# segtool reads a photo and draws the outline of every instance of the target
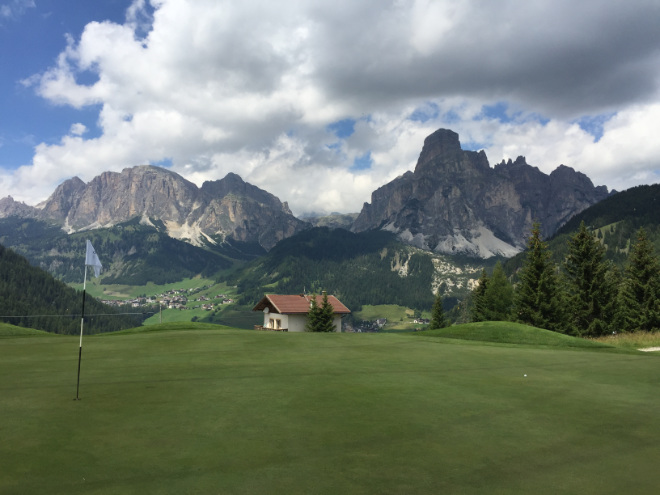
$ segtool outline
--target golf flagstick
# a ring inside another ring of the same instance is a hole
[[[86,287],[86,283],[87,265],[85,265],[84,276],[83,290],[82,297],[82,306],[81,319],[80,332],[79,351],[79,355],[77,377],[77,381],[76,396],[75,400],[79,400],[79,392],[80,372],[81,364],[82,346],[82,342],[84,322],[85,300]]]
[[[82,350],[82,341],[84,324],[85,304],[86,286],[87,270],[87,266],[92,266],[94,269],[95,277],[98,277],[102,268],[100,261],[90,241],[86,240],[86,253],[83,288],[82,299],[81,326],[80,330],[79,353],[77,379],[76,398],[73,400],[80,400],[79,395],[80,374]]]

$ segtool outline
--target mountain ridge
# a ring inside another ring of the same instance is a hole
[[[35,207],[14,201],[11,197],[0,199],[0,219],[13,216],[43,220],[58,224],[68,233],[109,227],[138,218],[146,226],[158,221],[170,237],[201,247],[221,244],[227,240],[248,244],[258,244],[268,252],[279,242],[315,225],[346,228],[354,232],[380,229],[395,233],[401,241],[418,248],[448,255],[462,254],[484,259],[494,256],[512,257],[523,249],[533,221],[540,221],[544,237],[548,237],[577,213],[610,195],[605,186],[595,186],[587,176],[563,164],[548,175],[528,163],[523,156],[491,166],[484,151],[463,150],[457,133],[447,129],[439,129],[426,137],[415,168],[376,189],[355,219],[348,215],[311,219],[297,219],[286,204],[272,194],[246,182],[237,174],[229,173],[223,179],[204,182],[200,188],[171,170],[149,165],[126,168],[120,172],[104,172],[87,183],[76,177],[61,183],[49,198]]]
[[[78,176],[61,183],[47,200],[33,207],[15,201],[10,197],[0,200],[0,218],[16,216],[57,222],[68,233],[112,226],[138,217],[147,224],[153,219],[163,222],[170,236],[196,245],[213,244],[229,239],[246,243],[258,243],[267,251],[279,241],[311,226],[310,224],[294,217],[288,205],[269,193],[243,181],[238,175],[231,173],[221,180],[204,182],[201,188],[172,171],[149,165],[126,168],[120,172],[104,172],[85,184]]]
[[[458,134],[448,129],[439,129],[426,138],[414,172],[409,171],[374,191],[370,203],[365,203],[351,230],[360,232],[376,228],[394,232],[405,242],[420,248],[446,254],[461,253],[483,258],[499,255],[507,257],[513,256],[524,248],[526,236],[535,220],[541,221],[544,236],[549,236],[574,215],[610,195],[605,186],[596,187],[586,175],[562,165],[548,175],[528,164],[523,156],[491,167],[484,151],[469,151],[461,148]]]

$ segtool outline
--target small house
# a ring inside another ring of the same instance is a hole
[[[311,304],[312,296],[303,294],[295,295],[283,295],[269,294],[264,296],[254,308],[253,311],[262,311],[264,316],[263,324],[254,327],[258,329],[295,332],[302,332],[306,330],[307,317]],[[333,308],[333,321],[336,332],[341,332],[341,319],[345,314],[350,314],[350,310],[334,296],[328,295],[328,302]],[[316,300],[319,307],[323,304],[323,295],[317,295]]]

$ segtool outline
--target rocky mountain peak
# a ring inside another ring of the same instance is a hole
[[[594,187],[592,181],[583,173],[576,171],[572,168],[562,164],[553,171],[551,172],[550,177],[555,181],[566,185],[571,184],[578,184],[584,187]]]
[[[223,179],[212,181],[206,181],[202,184],[201,191],[202,195],[210,200],[222,198],[230,194],[249,197],[259,202],[269,202],[274,199],[280,202],[275,196],[251,184],[247,183],[238,175],[234,173],[228,173]]]
[[[292,215],[287,205],[271,194],[245,182],[237,174],[229,174],[221,180],[205,182],[201,188],[172,171],[159,167],[146,165],[126,168],[119,172],[104,172],[86,184],[76,177],[63,182],[47,200],[41,204],[41,210],[32,208],[24,216],[58,221],[69,232],[111,226],[138,217],[144,222],[160,221],[164,224],[170,236],[195,244],[214,243],[228,238],[249,243],[258,243],[267,250],[273,247],[278,241],[310,226]],[[0,217],[26,210],[19,208],[11,198],[5,198],[0,205]]]
[[[463,151],[461,147],[458,134],[453,131],[446,129],[439,129],[425,138],[421,154],[418,162],[418,166],[433,161],[444,162],[459,159]]]
[[[462,150],[458,134],[448,129],[439,129],[425,139],[414,173],[419,176],[424,175],[431,177],[438,177],[448,175],[469,178],[476,173],[490,168],[485,153]]]
[[[47,200],[39,204],[38,206],[46,216],[58,220],[64,221],[69,210],[85,188],[85,184],[81,179],[76,176],[61,183]]]
[[[549,176],[527,163],[525,157],[519,156],[514,160],[503,161],[494,168],[490,167],[485,153],[462,150],[456,133],[446,129],[440,129],[426,138],[414,173],[409,172],[373,192],[371,204],[366,203],[351,230],[358,231],[380,228],[396,232],[402,240],[421,248],[446,253],[463,253],[485,258],[495,255],[510,256],[523,249],[533,221],[540,219],[544,235],[550,235],[572,216],[608,195],[606,187],[595,188],[587,177],[567,167],[560,167]]]
[[[32,217],[36,215],[39,210],[22,202],[16,202],[12,196],[7,196],[7,197],[0,199],[0,218],[4,218],[12,216],[25,217]]]
[[[495,169],[512,169],[519,170],[529,166],[526,161],[526,157],[522,156],[518,156],[513,162],[509,157],[508,161],[503,159],[500,163],[495,165]],[[531,167],[537,170],[537,167]]]

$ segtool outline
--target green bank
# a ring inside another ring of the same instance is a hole
[[[66,336],[7,335],[0,339],[0,493],[106,494],[123,493],[316,493],[320,494],[449,493],[481,494],[542,493],[654,493],[660,483],[657,467],[660,457],[658,356],[631,351],[611,352],[610,348],[483,342],[433,334],[296,334],[260,332],[178,323],[84,339],[79,402],[75,398],[78,338]]]

